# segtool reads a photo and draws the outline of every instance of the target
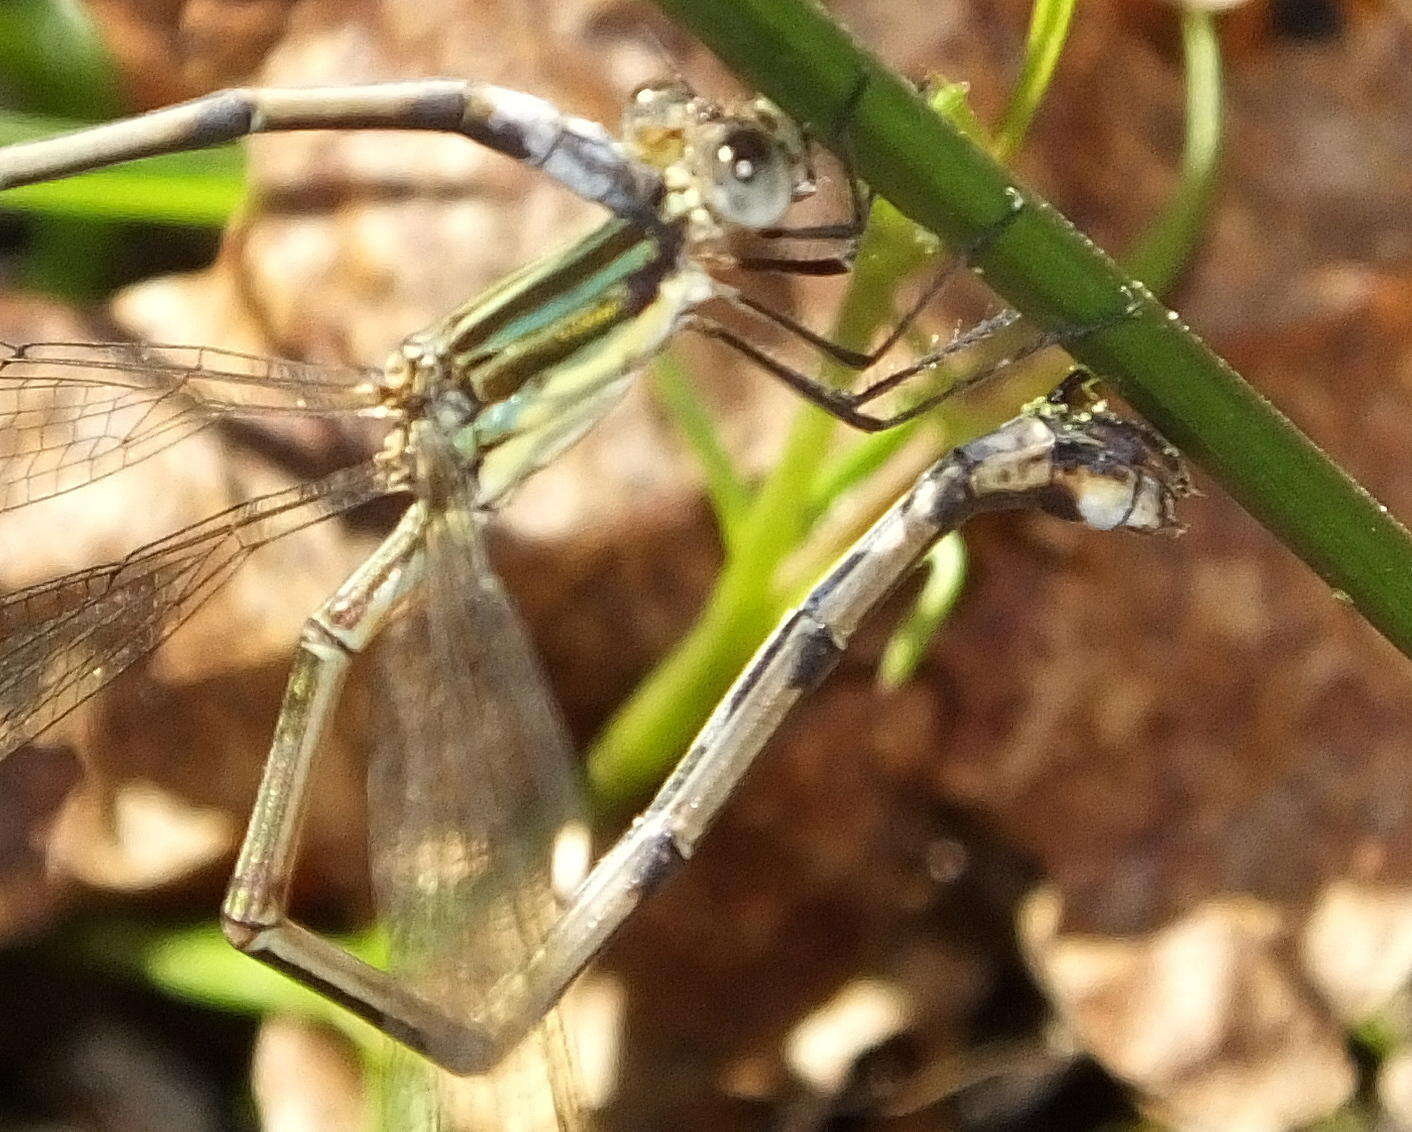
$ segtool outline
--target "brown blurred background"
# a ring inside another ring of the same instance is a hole
[[[1157,1122],[1214,1129],[1412,1126],[1412,856],[1409,664],[1209,483],[1180,542],[1103,537],[1030,516],[975,525],[967,591],[912,684],[887,696],[872,687],[884,615],[779,739],[696,860],[631,923],[601,966],[623,995],[621,1061],[599,1121],[605,1128],[1094,1128]],[[16,948],[0,967],[0,1011],[15,1022],[0,1044],[0,1127],[241,1127],[251,1023],[174,1006],[54,962],[52,941],[79,918],[213,913],[265,751],[296,625],[373,541],[368,527],[330,527],[263,553],[184,632],[53,736],[80,756],[35,751],[0,768],[0,926]],[[1398,515],[1412,514],[1412,10],[1395,3],[1290,1],[1239,5],[1225,19],[1227,160],[1218,205],[1173,306]],[[531,173],[452,139],[264,138],[249,148],[257,198],[224,237],[212,268],[137,284],[100,309],[0,290],[0,340],[140,335],[327,360],[375,362],[402,336],[516,264],[593,223],[592,212]],[[626,91],[672,66],[712,94],[735,89],[714,61],[643,2],[511,0],[93,0],[134,111],[239,82],[331,83],[447,74],[501,81],[612,125]],[[664,412],[642,388],[581,446],[526,488],[500,523],[497,557],[532,627],[566,716],[582,744],[690,623],[720,556],[692,465]],[[1181,155],[1183,80],[1176,8],[1134,1],[1082,5],[1056,80],[1017,168],[1107,249],[1122,251],[1165,206]],[[338,462],[363,441],[312,429],[273,438],[218,438],[118,484],[63,534],[10,527],[0,581],[11,587],[100,559],[298,471]],[[1016,0],[931,4],[854,0],[830,5],[851,30],[903,73],[964,79],[981,120],[994,122],[1015,79],[1030,7]],[[324,761],[298,898],[313,918],[350,925],[367,912],[360,731],[374,688],[355,683],[338,750]],[[729,439],[751,467],[765,467],[788,413],[789,397],[712,350],[686,350]],[[336,1038],[265,1025],[285,1086],[263,1061],[265,1117],[271,1089],[357,1090]],[[870,1025],[881,1044],[837,1065],[799,1052],[807,1016],[842,1050]]]

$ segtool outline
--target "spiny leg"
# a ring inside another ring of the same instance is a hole
[[[286,695],[241,852],[222,909],[223,930],[234,946],[333,999],[396,1039],[458,1072],[473,1071],[496,1046],[486,1034],[449,1018],[404,986],[393,976],[366,963],[288,918],[288,899],[313,764],[342,689],[351,659],[377,635],[402,599],[419,584],[423,563],[422,535],[427,521],[424,503],[414,503],[380,547],[304,625],[287,687]]]
[[[1164,530],[1174,528],[1173,501],[1187,486],[1169,451],[1148,431],[1102,413],[1074,413],[1054,405],[1018,418],[942,458],[848,551],[796,609],[787,614],[725,696],[651,804],[595,866],[525,969],[503,979],[492,991],[486,1006],[500,1040],[510,1046],[544,1014],[643,899],[687,860],[766,743],[796,703],[825,679],[863,618],[882,601],[934,543],[977,512],[1031,506],[1102,529]]]
[[[47,180],[147,156],[208,147],[258,133],[318,129],[388,129],[455,133],[542,170],[587,200],[599,202],[622,217],[654,227],[659,223],[654,203],[661,182],[654,171],[632,160],[599,124],[565,115],[543,99],[485,83],[444,78],[408,82],[320,88],[241,88],[222,91],[167,108],[46,139],[0,148],[0,189]]]
[[[691,329],[726,343],[825,411],[849,425],[867,431],[881,431],[910,420],[963,389],[1028,355],[1069,336],[1061,333],[1044,336],[975,376],[895,415],[878,415],[866,412],[863,407],[904,383],[908,378],[928,370],[975,343],[986,334],[1019,318],[1011,311],[979,325],[957,339],[856,390],[840,389],[765,354],[732,329],[706,315],[698,315],[688,324]],[[957,273],[1003,234],[1022,209],[1024,200],[1015,194],[1006,214],[958,255],[946,261],[878,345],[867,351],[854,350],[808,328],[795,319],[742,294],[727,291],[722,297],[732,305],[764,318],[803,341],[807,346],[843,366],[861,372],[876,366],[898,343]],[[799,274],[832,274],[847,268],[827,260],[803,261]],[[741,266],[752,266],[753,261],[741,259]]]
[[[856,390],[838,388],[808,375],[770,356],[729,328],[699,316],[690,328],[727,344],[812,403],[844,423],[867,432],[883,431],[916,418],[952,397],[989,379],[1017,362],[1053,346],[1064,345],[1122,322],[1138,310],[1139,298],[1133,294],[1121,310],[1088,326],[1055,329],[1029,338],[1007,355],[961,378],[945,388],[892,414],[872,414],[862,408],[905,383],[909,379],[942,363],[949,358],[985,341],[989,336],[1019,323],[1021,315],[1010,309],[976,325],[942,347]],[[847,366],[848,351],[824,340],[810,343]],[[888,337],[892,344],[901,336],[895,332]],[[914,318],[918,307],[908,314]]]
[[[804,341],[808,345],[843,365],[856,370],[865,370],[876,364],[901,340],[927,306],[934,302],[948,283],[986,247],[999,237],[1018,213],[1017,206],[962,253],[951,258],[940,267],[927,285],[881,342],[871,350],[861,351],[845,347],[810,329],[791,317],[741,294],[727,295],[730,302],[768,320]],[[829,274],[825,271],[805,271],[800,274]],[[743,260],[741,266],[750,266]]]
[[[875,415],[862,410],[861,406],[900,385],[915,374],[925,371],[976,343],[995,330],[1013,323],[1018,316],[1007,313],[979,325],[944,348],[891,373],[860,391],[853,392],[831,386],[778,361],[732,331],[720,326],[696,326],[699,331],[731,346],[766,372],[780,380],[807,400],[844,423],[865,432],[884,431],[920,416],[961,391],[981,383],[1019,361],[1068,338],[1058,333],[1038,336],[1007,356],[972,373],[943,390],[920,400],[891,415]]]

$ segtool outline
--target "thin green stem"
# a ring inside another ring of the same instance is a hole
[[[1192,7],[1183,11],[1182,22],[1186,79],[1186,136],[1178,187],[1160,218],[1123,259],[1125,269],[1160,295],[1170,291],[1189,262],[1201,236],[1219,177],[1222,146],[1224,107],[1220,44],[1215,17],[1208,10]]]
[[[877,680],[880,687],[889,690],[899,687],[912,676],[941,625],[949,615],[961,593],[966,576],[966,550],[960,533],[954,531],[934,546],[924,560],[925,580],[909,614],[889,639],[878,665]]]
[[[748,509],[749,494],[730,457],[721,443],[716,425],[684,371],[681,362],[669,349],[658,357],[652,368],[653,387],[658,398],[670,413],[701,467],[705,486],[728,555],[736,545],[739,527]]]
[[[798,412],[776,467],[757,493],[742,521],[736,526],[731,551],[698,620],[675,650],[647,677],[597,738],[588,760],[588,779],[595,806],[612,813],[630,804],[658,782],[683,749],[785,607],[789,595],[782,591],[777,575],[780,565],[797,545],[812,516],[810,504],[837,425],[833,418],[806,404]],[[864,240],[831,337],[844,344],[862,348],[891,316],[896,290],[909,268],[922,253],[903,226],[875,223]],[[898,237],[905,234],[907,246],[895,247]],[[826,367],[826,376],[840,376]]]
[[[1064,46],[1077,0],[1036,0],[1032,10],[1022,70],[1003,117],[992,151],[1000,161],[1006,161],[1018,151],[1049,86]]]

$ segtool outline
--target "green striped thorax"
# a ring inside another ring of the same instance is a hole
[[[723,109],[676,81],[641,87],[633,94],[624,116],[621,144],[635,161],[660,172],[654,225],[614,218],[565,249],[531,262],[424,330],[407,338],[385,364],[384,402],[408,424],[408,434],[389,440],[391,456],[415,455],[421,446],[415,434],[431,430],[455,451],[455,463],[477,475],[479,503],[489,507],[578,438],[619,400],[633,375],[654,356],[694,309],[723,291],[709,269],[731,262],[724,243],[732,232],[776,225],[793,202],[811,194],[816,184],[801,131],[762,98]]]

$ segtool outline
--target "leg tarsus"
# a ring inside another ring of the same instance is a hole
[[[847,394],[832,388],[774,359],[720,324],[699,317],[687,327],[730,346],[769,374],[775,377],[808,401],[842,422],[865,432],[877,431],[886,426],[880,419],[856,412],[851,405]]]
[[[726,327],[699,316],[688,327],[727,344],[810,402],[845,424],[864,432],[884,431],[916,418],[945,401],[1058,340],[1054,335],[1042,336],[1007,357],[896,413],[884,416],[863,411],[862,406],[895,388],[914,375],[935,366],[952,354],[973,344],[996,327],[1008,325],[1018,317],[1010,312],[976,328],[944,347],[886,376],[856,392],[836,389],[768,355]]]
[[[928,305],[934,302],[959,269],[980,254],[1003,233],[1024,208],[1024,198],[1015,195],[1008,213],[970,244],[964,253],[946,261],[878,346],[864,352],[848,348],[812,330],[790,316],[741,294],[728,295],[727,300],[772,322],[836,362],[860,372],[877,364],[896,346]],[[902,380],[926,369],[975,340],[975,331],[850,395],[855,409],[901,384]],[[741,257],[737,262],[744,267],[759,266],[767,270],[792,271],[798,274],[814,274],[818,265],[837,261],[797,260]],[[845,417],[833,407],[845,404],[821,391],[816,397],[806,393],[822,407],[857,427],[867,427],[859,421],[881,422],[882,417]],[[829,388],[791,369],[792,377],[785,378],[778,363],[759,363],[803,393],[803,383],[826,392]],[[997,328],[998,319],[991,319],[975,329],[988,332]],[[999,315],[1008,323],[1017,315]],[[909,411],[903,419],[917,415]]]

